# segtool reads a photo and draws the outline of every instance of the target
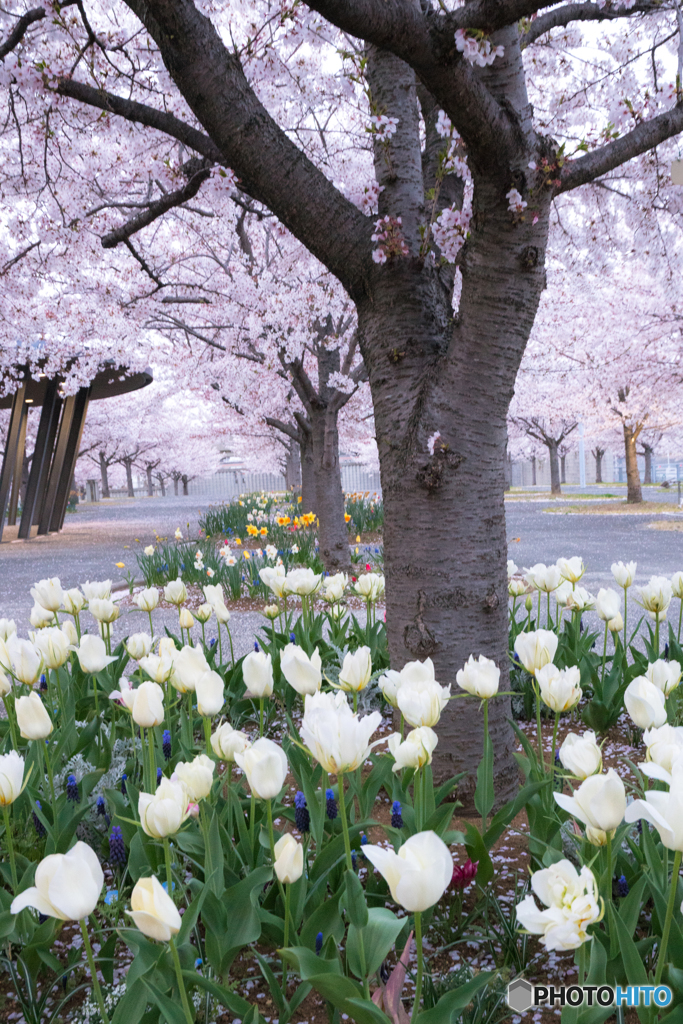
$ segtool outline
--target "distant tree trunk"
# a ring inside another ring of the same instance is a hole
[[[644,484],[653,484],[652,465],[654,450],[650,445],[643,444],[643,454],[645,462]]]
[[[562,454],[560,458],[561,472],[561,484],[566,484],[566,454]]]
[[[110,498],[110,491],[108,477],[108,463],[105,452],[101,451],[99,454],[99,463],[101,478],[102,498]]]
[[[316,486],[316,477],[313,453],[312,435],[302,431],[300,445],[300,454],[302,489],[302,507],[305,512],[313,512],[318,514]]]
[[[174,492],[174,496],[179,496],[179,488],[180,474],[174,472],[172,475],[173,480]]]
[[[183,493],[182,491],[184,497],[189,495],[188,487],[189,479],[187,474],[182,474]]]
[[[166,497],[165,482],[165,478],[163,474],[157,473],[157,479],[159,482],[162,497]]]
[[[286,487],[289,492],[298,491],[301,486],[301,471],[300,446],[292,440],[288,443],[286,451],[285,472],[285,479]]]
[[[133,457],[125,457],[121,460],[123,463],[126,471],[127,491],[127,496],[131,498],[135,498],[135,493],[133,485],[132,473]]]
[[[508,452],[506,456],[505,465],[505,490],[508,491],[511,489],[512,483],[512,461],[511,454]]]
[[[313,458],[317,499],[315,511],[319,520],[319,552],[327,570],[332,573],[346,569],[350,563],[348,533],[344,517],[344,504],[339,457],[338,426],[338,413],[328,407],[320,410],[313,408],[311,418]]]
[[[597,447],[591,451],[595,459],[595,482],[600,484],[603,483],[602,474],[602,462],[606,449]]]
[[[558,453],[558,447],[557,442],[549,440],[546,444],[549,454],[551,485],[551,494],[560,496],[561,492],[560,463]]]
[[[536,463],[536,459],[535,455],[531,458],[532,472],[532,485],[536,487],[537,480]]]
[[[146,467],[147,485],[147,492],[149,497],[153,497],[154,493],[153,473],[152,475],[153,468],[149,463]]]
[[[637,458],[636,441],[641,429],[640,425],[635,428],[624,420],[623,426],[625,450],[627,481],[627,503],[641,503],[643,499]]]

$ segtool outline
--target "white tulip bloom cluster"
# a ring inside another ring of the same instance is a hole
[[[541,942],[548,951],[576,949],[591,938],[587,933],[587,927],[602,920],[604,909],[600,900],[596,880],[589,868],[583,866],[579,873],[569,860],[561,860],[549,868],[537,871],[532,876],[531,883],[532,889],[547,909],[539,911],[533,897],[528,894],[516,907],[518,923],[528,932],[541,936]]]

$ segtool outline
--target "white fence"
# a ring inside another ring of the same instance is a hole
[[[227,500],[240,494],[263,491],[270,492],[281,492],[286,489],[284,476],[280,474],[243,472],[238,470],[221,470],[210,477],[194,479],[188,483],[189,495],[219,500]],[[367,491],[381,493],[379,472],[370,470],[361,463],[348,463],[341,466],[342,486],[345,492],[363,492]]]

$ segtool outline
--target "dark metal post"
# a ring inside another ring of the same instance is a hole
[[[76,400],[75,396],[69,396],[64,400],[58,433],[44,500],[39,522],[38,535],[45,535],[49,533],[54,511],[58,488],[64,463],[74,412]]]
[[[23,465],[25,452],[28,414],[30,406],[25,400],[22,409],[22,413],[14,472],[13,471],[12,485],[7,518],[7,526],[15,526],[18,509],[18,503],[23,474]]]
[[[35,519],[39,519],[43,505],[49,471],[59,420],[62,402],[58,394],[59,382],[51,381],[48,385],[43,404],[25,499],[18,535],[22,539],[30,539],[32,525]]]
[[[66,512],[72,479],[78,455],[89,402],[90,390],[89,386],[80,389],[75,397],[75,406],[63,465],[49,530],[58,531],[62,529]]]
[[[17,451],[20,437],[21,423],[23,416],[24,402],[26,391],[26,385],[22,385],[14,395],[7,438],[2,466],[0,473],[0,541],[3,532],[11,481],[15,470]]]

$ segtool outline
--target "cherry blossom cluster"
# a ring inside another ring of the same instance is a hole
[[[527,202],[523,200],[521,195],[517,189],[513,187],[506,193],[506,197],[508,200],[508,209],[515,214],[521,214],[527,206]]]
[[[455,34],[456,48],[470,64],[482,67],[491,65],[496,58],[504,56],[504,47],[500,46],[492,47],[489,40],[478,35],[470,35],[467,30],[458,29]]]
[[[445,208],[432,226],[433,237],[441,252],[442,257],[448,262],[454,262],[466,239],[469,228],[471,216],[470,211],[465,208],[461,210],[453,206]]]
[[[375,263],[384,264],[391,257],[409,255],[409,251],[402,233],[402,218],[388,215],[377,220],[375,224],[375,231],[371,237],[372,241],[379,243],[378,247],[372,251],[372,258]]]
[[[387,140],[395,134],[399,120],[396,118],[381,114],[382,115],[374,115],[370,117],[370,126],[367,131],[383,140]]]

